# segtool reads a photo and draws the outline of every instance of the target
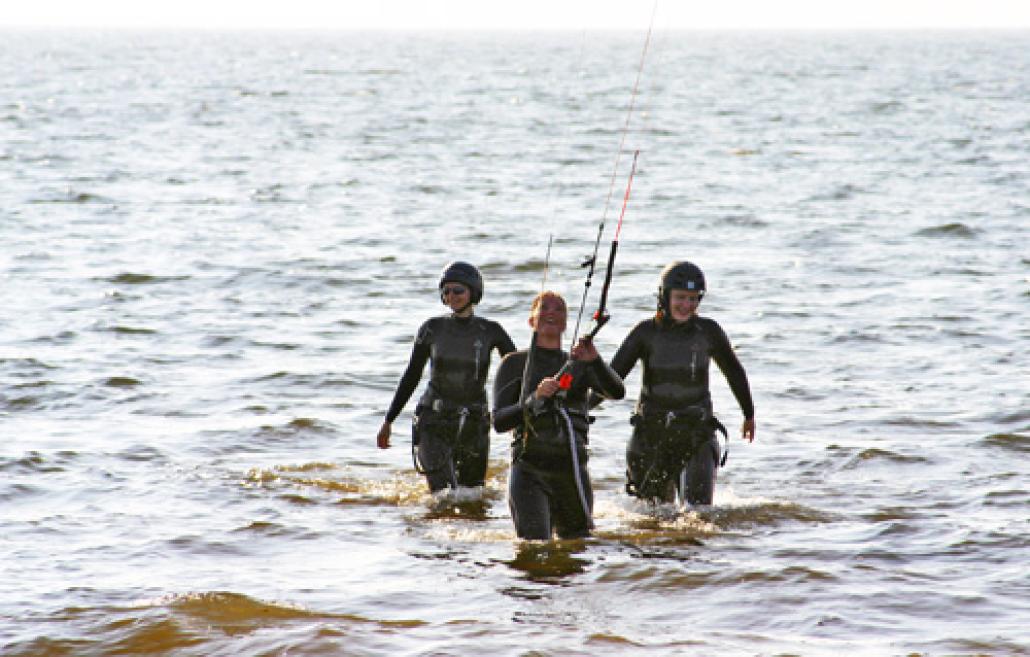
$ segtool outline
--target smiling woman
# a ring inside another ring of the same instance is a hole
[[[628,492],[644,500],[671,502],[677,497],[684,503],[709,505],[713,503],[716,477],[721,455],[716,430],[726,431],[713,412],[708,373],[710,361],[714,360],[726,377],[745,417],[741,432],[743,438],[753,442],[755,431],[754,408],[748,379],[723,330],[715,320],[698,316],[697,311],[707,289],[704,273],[695,263],[681,261],[668,264],[662,272],[658,289],[658,310],[654,318],[639,322],[624,340],[612,361],[613,368],[622,377],[626,377],[638,361],[642,362],[644,372],[640,395],[632,419],[634,430],[626,452]]]
[[[622,380],[601,358],[590,340],[584,336],[568,355],[559,348],[567,319],[567,304],[558,293],[546,291],[537,295],[531,306],[529,323],[536,336],[531,351],[520,351],[505,357],[495,378],[493,424],[498,432],[512,431],[513,437],[511,470],[509,480],[509,504],[518,537],[525,539],[549,540],[555,532],[560,538],[579,538],[587,536],[592,528],[593,494],[587,469],[588,400],[591,390],[608,399],[620,399],[625,395]],[[557,375],[571,356],[574,383],[567,389],[562,389]]]
[[[373,3],[326,3],[318,0],[266,3],[231,1],[213,3],[193,0],[171,3],[136,3],[123,0],[104,0],[88,3],[63,0],[11,4],[0,17],[0,27],[79,27],[242,29],[574,29],[623,29],[647,22],[651,7],[617,0],[569,0],[558,3],[536,0],[513,3],[486,3],[473,0],[449,0],[443,12],[439,4],[415,0],[383,0]],[[861,3],[828,3],[815,0],[787,0],[770,4],[761,0],[730,0],[718,3],[657,2],[657,25],[664,29],[796,29],[939,28],[1030,28],[1030,3],[997,0],[936,2],[920,1],[901,3],[885,0],[873,0]]]
[[[415,469],[425,476],[431,491],[483,486],[489,453],[489,426],[485,388],[492,351],[496,349],[501,357],[515,350],[514,343],[500,324],[474,316],[474,307],[483,297],[484,285],[479,269],[467,262],[457,261],[447,265],[441,273],[438,286],[441,302],[451,310],[451,314],[432,318],[420,326],[409,363],[399,383],[392,402],[377,436],[377,446],[383,450],[390,446],[391,426],[415,390],[427,362],[431,363],[430,381],[417,406],[413,420],[412,453]]]

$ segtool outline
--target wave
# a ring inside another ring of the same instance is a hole
[[[899,520],[908,521],[917,519],[921,516],[908,507],[887,507],[866,514],[862,517],[867,521],[876,523],[881,522],[887,522]]]
[[[36,451],[30,451],[20,457],[14,457],[8,458],[0,457],[0,472],[11,474],[41,474],[63,472],[67,468],[63,467],[77,454],[73,452],[63,452],[59,453],[60,458],[56,459],[46,456]]]
[[[31,497],[43,494],[46,489],[39,487],[26,484],[14,483],[0,483],[0,502],[7,504],[12,504],[20,502],[27,497]]]
[[[868,448],[861,451],[849,460],[844,469],[855,468],[870,462],[877,462],[881,461],[900,465],[921,464],[927,464],[933,462],[925,457],[902,454],[889,450],[877,448]]]
[[[929,227],[916,231],[915,235],[921,237],[943,237],[974,238],[981,232],[960,222],[954,222],[937,226]]]
[[[842,184],[827,192],[810,197],[807,201],[841,201],[848,200],[866,191],[857,186],[849,184]]]
[[[275,184],[251,190],[249,198],[256,203],[263,203],[274,204],[279,203],[283,204],[298,203],[303,203],[302,199],[295,199],[287,197],[284,192],[284,186],[280,184]]]
[[[242,483],[247,487],[255,487],[282,493],[281,497],[289,502],[297,504],[317,504],[328,496],[333,503],[344,505],[395,506],[414,506],[424,504],[429,497],[424,482],[412,475],[400,476],[387,480],[377,480],[340,474],[338,466],[317,470],[322,476],[311,476],[310,471],[298,470],[282,466],[269,469],[256,468],[249,471]]]
[[[719,500],[724,496],[719,493],[716,506],[682,509],[674,504],[654,504],[634,499],[621,499],[617,502],[600,501],[595,509],[595,517],[604,524],[595,533],[596,539],[637,545],[662,546],[700,546],[710,537],[723,533],[763,526],[774,526],[788,522],[821,523],[833,520],[834,515],[793,502],[776,501],[734,502],[726,503]],[[610,519],[616,522],[614,527],[607,526]]]
[[[140,380],[132,377],[124,376],[114,376],[104,380],[103,385],[110,387],[123,388],[128,388],[138,386],[142,384]]]
[[[714,506],[710,512],[712,521],[718,526],[725,529],[731,529],[739,527],[751,527],[756,525],[771,526],[786,522],[819,523],[829,522],[835,519],[834,515],[817,509],[793,502],[779,501],[768,501],[725,506]]]
[[[125,448],[113,455],[123,460],[132,462],[163,463],[167,462],[167,456],[160,450],[150,445],[136,444]]]
[[[531,259],[514,264],[514,271],[521,273],[543,272],[549,265],[542,259]]]
[[[884,423],[890,426],[911,427],[937,429],[952,429],[961,427],[960,423],[951,421],[936,420],[906,416],[906,417],[887,418]]]
[[[771,396],[775,397],[789,399],[794,399],[808,401],[818,401],[827,399],[831,397],[831,393],[820,391],[807,389],[796,386],[790,386],[782,390],[774,391]]]
[[[279,387],[286,388],[297,386],[307,386],[318,387],[327,383],[326,375],[298,374],[284,370],[280,370],[272,373],[258,376],[243,380],[242,383],[247,384],[275,382]],[[261,343],[266,345],[269,343]]]
[[[309,609],[283,601],[266,601],[230,591],[175,593],[129,606],[73,607],[55,612],[51,620],[81,625],[83,638],[69,639],[44,636],[4,646],[4,656],[23,657],[39,655],[87,654],[124,655],[172,654],[183,655],[241,654],[287,654],[296,649],[296,635],[275,639],[258,634],[251,645],[247,638],[267,628],[283,629],[295,625],[296,630],[307,635],[303,645],[323,644],[325,654],[345,654],[335,639],[347,635],[346,626],[368,626],[372,631],[423,627],[427,622],[413,619],[379,620],[354,614],[323,612]]]
[[[1030,453],[1030,436],[1016,433],[996,433],[984,437],[981,442],[986,446],[999,448],[1019,453]]]
[[[767,227],[769,223],[750,214],[744,215],[726,215],[721,218],[722,223],[731,226],[746,228],[760,228]]]
[[[496,459],[489,462],[484,487],[463,488],[430,493],[423,478],[410,469],[403,470],[386,479],[365,477],[351,474],[348,469],[334,464],[321,462],[266,468],[254,468],[247,472],[242,484],[249,488],[260,488],[273,492],[281,493],[279,497],[292,504],[306,505],[324,503],[348,506],[376,506],[424,508],[427,514],[417,521],[450,519],[486,520],[489,516],[490,507],[504,495],[508,468],[507,461]]]
[[[891,114],[905,110],[905,105],[903,102],[895,100],[891,100],[889,101],[885,101],[875,102],[870,105],[869,111],[875,114]]]
[[[155,606],[165,606],[174,611],[201,618],[223,627],[227,624],[252,623],[262,623],[268,620],[283,620],[307,618],[357,618],[346,615],[323,614],[285,603],[276,603],[264,602],[242,594],[222,591],[179,594],[158,601]]]
[[[113,199],[96,194],[85,192],[76,192],[72,190],[68,190],[62,194],[51,198],[31,199],[26,202],[29,204],[109,204],[116,202]]]
[[[328,424],[313,418],[300,417],[293,419],[282,425],[262,425],[255,433],[257,437],[269,437],[273,438],[294,437],[300,434],[311,434],[330,435],[335,433],[335,428]]]
[[[1030,503],[1030,492],[1022,488],[1002,489],[997,488],[986,493],[985,498],[985,506],[1002,507],[1008,507],[1021,510],[1027,508]]]
[[[127,335],[153,335],[159,332],[153,329],[135,327],[119,325],[106,327],[106,331],[118,334]]]
[[[870,333],[855,329],[843,334],[835,336],[830,340],[830,344],[843,344],[857,342],[857,343],[878,344],[890,344],[885,336]]]
[[[42,335],[31,339],[30,343],[43,344],[64,345],[72,342],[79,336],[75,331],[63,330],[50,335]]]
[[[89,389],[78,385],[56,383],[52,380],[44,378],[34,379],[15,373],[16,378],[26,379],[24,383],[9,384],[6,390],[0,390],[0,409],[12,412],[19,412],[32,411],[48,408],[56,408],[61,406]]]
[[[1000,413],[991,417],[990,420],[996,422],[1004,424],[1018,424],[1030,421],[1030,409],[1021,409],[1016,411]]]
[[[128,272],[124,272],[117,275],[102,280],[110,283],[131,285],[150,284],[188,280],[190,276],[161,276]]]
[[[0,397],[0,409],[9,412],[22,412],[40,409],[44,406],[44,402],[43,398],[33,395],[24,395],[15,397],[8,397],[4,396]]]
[[[997,655],[1023,656],[1030,655],[1030,650],[1024,642],[1016,642],[999,636],[992,639],[976,639],[952,638],[940,640],[912,643],[910,647],[914,654]]]
[[[267,521],[254,521],[247,525],[232,530],[233,533],[249,534],[253,534],[264,537],[270,537],[298,539],[302,539],[306,537],[316,538],[320,535],[319,533]]]
[[[763,583],[778,584],[788,584],[811,583],[818,585],[840,581],[838,577],[826,571],[803,566],[791,566],[780,570],[747,570],[729,573],[718,581],[722,584],[759,584]]]

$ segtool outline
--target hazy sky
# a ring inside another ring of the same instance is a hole
[[[555,28],[574,29],[617,28],[636,29],[647,28],[654,0],[205,0],[22,0],[7,2],[0,16],[0,26],[17,26],[275,28],[373,28],[420,29]],[[991,27],[1030,28],[1030,0],[770,0],[659,0],[655,28],[970,28]]]

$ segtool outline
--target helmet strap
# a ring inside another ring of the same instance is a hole
[[[459,309],[451,312],[456,315],[460,315],[473,306],[475,305],[471,300]],[[445,297],[441,294],[440,298],[442,303],[449,306],[446,301]]]

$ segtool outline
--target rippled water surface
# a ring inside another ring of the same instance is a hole
[[[597,342],[609,357],[631,326],[652,311],[657,273],[671,259],[698,261],[711,282],[702,312],[721,321],[749,372],[757,407],[758,440],[734,442],[711,509],[648,508],[622,492],[630,399],[601,407],[591,435],[598,532],[587,542],[516,542],[506,502],[507,437],[495,436],[486,488],[432,500],[411,468],[403,413],[390,452],[375,450],[374,437],[421,320],[440,311],[435,276],[448,259],[470,259],[483,267],[488,289],[479,313],[503,323],[520,346],[527,345],[526,306],[541,284],[548,232],[555,234],[548,282],[579,305],[583,271],[610,193],[604,253],[624,188],[628,153],[610,187],[644,34],[51,33],[7,32],[0,47],[0,419],[0,648],[3,655],[758,654],[1030,655],[1030,467],[1030,330],[1030,35],[1025,33],[695,34],[657,31],[648,55],[625,149],[641,151],[609,304],[614,317]],[[741,418],[726,384],[716,375],[713,392],[720,417],[733,428]]]

